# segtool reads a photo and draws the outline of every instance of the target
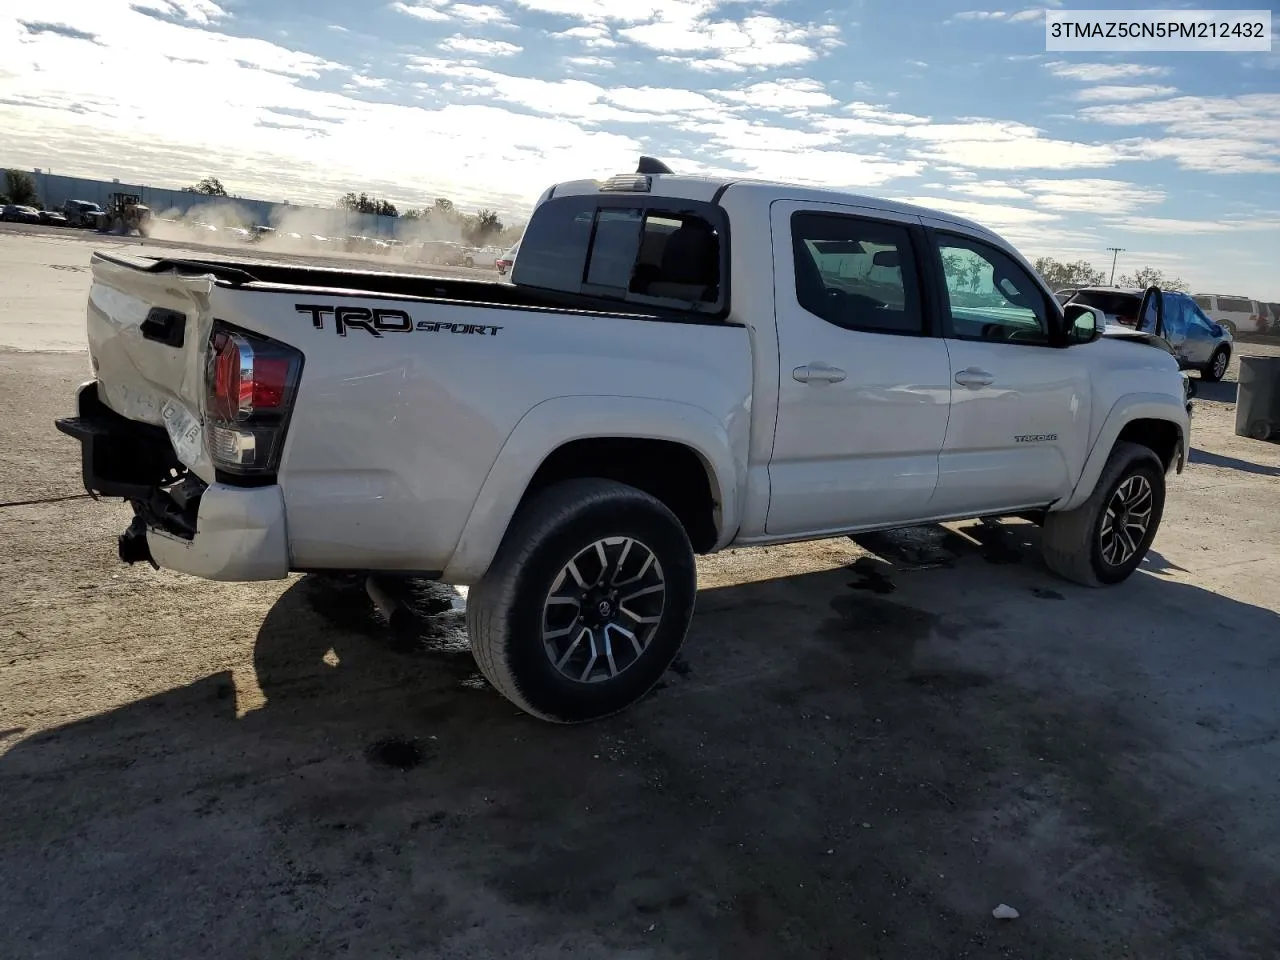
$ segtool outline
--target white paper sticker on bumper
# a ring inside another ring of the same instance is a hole
[[[161,411],[166,430],[179,460],[188,467],[193,467],[200,459],[203,449],[202,427],[198,419],[179,403],[170,399],[164,405]]]

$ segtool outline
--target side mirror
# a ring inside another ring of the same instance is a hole
[[[1066,321],[1066,337],[1068,345],[1087,343],[1091,342],[1101,336],[1101,331],[1098,325],[1098,317],[1092,308],[1079,304],[1068,304],[1064,309]]]
[[[894,268],[900,267],[900,256],[897,250],[886,250],[875,253],[872,259],[873,266],[879,267]]]
[[[1223,337],[1226,332],[1225,328],[1220,324],[1215,322],[1212,326],[1212,332],[1215,337]]]

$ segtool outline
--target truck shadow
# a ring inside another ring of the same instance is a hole
[[[1193,447],[1188,458],[1190,463],[1235,470],[1242,472],[1269,477],[1280,476],[1280,467],[1260,464],[1233,457],[1213,453]]]
[[[235,669],[21,741],[0,759],[0,915],[10,956],[366,955],[811,957],[960,955],[1101,955],[1120,938],[1138,955],[1274,956],[1276,874],[1249,850],[1274,807],[1274,753],[1265,734],[1280,723],[1273,691],[1280,661],[1264,638],[1280,635],[1276,613],[1144,572],[1116,591],[1088,591],[1049,578],[1030,557],[1037,533],[1029,524],[978,524],[951,531],[869,539],[879,550],[837,569],[703,590],[687,650],[654,694],[626,714],[586,727],[555,727],[530,720],[484,685],[469,655],[460,615],[437,588],[423,587],[421,632],[395,649],[358,582],[306,576],[285,592],[260,625],[251,672]],[[1260,765],[1259,782],[1221,786],[1214,756]],[[1014,897],[1029,923],[992,925],[990,907]],[[1159,695],[1188,715],[1170,726],[1145,698]]]

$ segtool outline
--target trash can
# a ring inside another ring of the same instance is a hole
[[[1280,430],[1280,357],[1245,356],[1240,358],[1235,430],[1236,435],[1261,440],[1268,440]]]

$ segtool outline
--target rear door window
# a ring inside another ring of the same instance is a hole
[[[847,329],[876,333],[921,336],[925,331],[913,246],[905,226],[841,214],[798,212],[791,217],[797,301],[804,309],[834,325]]]
[[[1217,300],[1217,310],[1220,312],[1231,313],[1252,314],[1252,302],[1247,300],[1234,298],[1219,297]]]
[[[725,218],[721,209],[711,204],[678,199],[642,196],[622,197],[590,195],[553,198],[538,207],[521,241],[521,250],[513,268],[512,281],[518,285],[595,299],[621,301],[699,313],[722,313],[728,308],[723,276],[727,273]]]

